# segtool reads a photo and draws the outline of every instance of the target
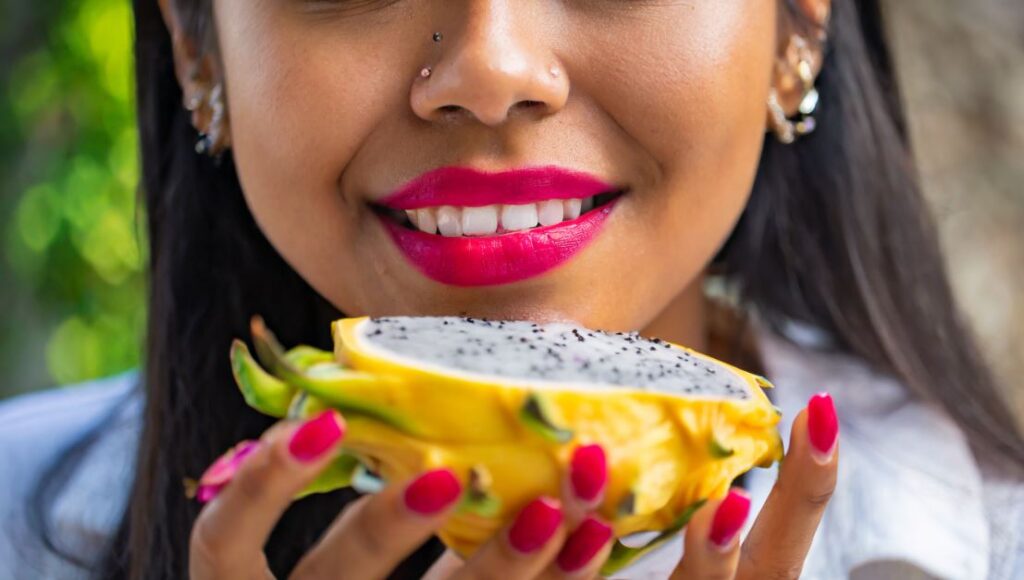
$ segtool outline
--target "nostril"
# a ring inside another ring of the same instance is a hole
[[[461,107],[457,105],[445,105],[441,107],[440,106],[439,110],[444,113],[452,113],[460,111]]]

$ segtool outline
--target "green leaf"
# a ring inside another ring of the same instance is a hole
[[[667,528],[642,547],[632,547],[624,545],[620,540],[616,540],[612,548],[611,554],[601,570],[601,575],[609,575],[619,571],[641,556],[648,553],[672,537],[686,526],[695,513],[706,503],[707,499],[702,499],[687,507],[679,517]]]
[[[296,391],[294,387],[274,377],[268,373],[253,359],[246,344],[237,338],[232,344],[231,351],[231,365],[235,380],[247,404],[265,414],[275,417],[287,417],[291,403]]]

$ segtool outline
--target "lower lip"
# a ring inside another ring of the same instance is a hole
[[[568,261],[597,237],[619,199],[618,198],[573,220],[550,226],[493,236],[477,237],[446,237],[405,228],[389,217],[377,214],[400,250],[418,270],[431,279],[444,284],[469,287],[507,284],[528,279],[545,273]]]

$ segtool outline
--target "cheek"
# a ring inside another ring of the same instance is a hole
[[[651,185],[656,191],[639,209],[648,223],[656,224],[662,238],[682,235],[695,260],[709,259],[719,244],[730,231],[749,197],[764,139],[767,98],[774,55],[777,9],[775,0],[721,0],[677,8],[671,18],[659,17],[643,22],[625,19],[601,38],[614,38],[614,50],[600,49],[598,45],[587,45],[589,51],[602,50],[602,65],[584,80],[590,85],[583,90],[602,99],[596,106],[606,110],[656,163]]]
[[[285,2],[266,3],[255,9],[249,0],[222,0],[217,3],[218,36],[228,90],[233,157],[246,200],[260,228],[285,259],[313,285],[323,288],[347,284],[337,272],[368,271],[373,265],[359,262],[361,254],[352,250],[360,238],[359,227],[366,227],[365,208],[340,194],[339,176],[373,132],[380,130],[380,120],[404,105],[401,72],[407,65],[393,59],[403,57],[373,48],[383,42],[379,33],[371,37],[339,26],[318,25],[289,11]],[[355,311],[362,299],[356,287],[343,292],[354,304],[341,305]],[[387,29],[403,35],[402,25],[388,24]]]
[[[371,129],[375,115],[371,109],[393,105],[375,95],[388,93],[357,79],[385,80],[373,72],[383,66],[369,58],[346,58],[345,54],[373,54],[354,48],[351,39],[342,44],[319,38],[309,25],[289,24],[287,18],[274,18],[272,11],[243,8],[233,11],[223,10],[219,21],[223,58],[227,76],[234,156],[245,191],[255,205],[269,210],[286,211],[301,197],[302,203],[322,203],[335,197],[337,172],[352,155],[355,147]],[[232,5],[240,3],[235,0],[221,3]]]

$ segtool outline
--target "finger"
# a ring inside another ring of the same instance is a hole
[[[207,498],[209,502],[200,514],[193,528],[190,541],[190,569],[193,578],[236,577],[264,560],[262,550],[272,529],[295,495],[314,479],[336,454],[344,434],[344,419],[335,411],[326,411],[302,424],[281,423],[267,431],[257,448],[249,452],[228,483]]]
[[[423,580],[447,580],[466,564],[462,560],[456,553],[449,549],[445,551],[441,557],[434,563],[423,578]]]
[[[479,549],[467,563],[452,576],[452,580],[476,580],[496,577],[495,571],[499,571],[502,579],[533,579],[548,566],[558,553],[567,532],[563,527],[564,515],[560,502],[550,498],[538,498],[522,509],[512,524]]]
[[[607,460],[604,449],[600,445],[593,444],[576,447],[570,461],[568,477],[563,480],[562,491],[568,525],[572,528],[577,526],[589,513],[597,508],[603,500],[608,475]]]
[[[750,499],[742,489],[733,489],[723,500],[707,504],[698,511],[688,525],[685,534],[685,549],[683,558],[671,577],[674,580],[725,580],[734,578],[739,558],[739,534],[750,512]]]
[[[542,575],[543,578],[560,578],[587,579],[596,577],[611,551],[613,535],[612,527],[596,516],[592,515],[586,517],[580,524],[566,539],[554,562],[548,566]]]
[[[462,485],[451,469],[437,469],[423,474],[404,485],[390,485],[376,495],[362,497],[335,521],[317,544],[298,564],[292,577],[302,579],[338,577],[339,570],[344,570],[346,578],[373,578],[384,577],[413,551],[428,540],[454,509],[462,493]]]
[[[820,520],[835,488],[838,459],[838,422],[833,400],[825,393],[813,396],[807,408],[796,417],[792,430],[789,450],[781,467],[779,477],[742,548],[738,578],[784,577],[789,578],[798,577]]]

